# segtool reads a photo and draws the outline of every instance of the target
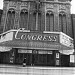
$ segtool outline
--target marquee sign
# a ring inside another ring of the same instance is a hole
[[[21,40],[32,41],[43,41],[56,42],[58,41],[58,35],[54,34],[45,34],[33,33],[17,33],[19,34],[15,35],[15,39],[17,40]]]
[[[15,40],[19,40],[23,41],[21,40],[26,41],[34,41],[47,42],[59,42],[59,34],[55,34],[49,33],[51,34],[44,33],[32,32],[23,32],[17,31],[16,33],[15,31],[14,38]]]
[[[59,50],[57,49],[62,50],[60,49],[66,50],[70,50],[74,48],[73,45],[73,39],[65,34],[61,32],[45,32],[47,31],[41,32],[31,32],[28,30],[11,30],[7,32],[6,32],[2,34],[1,33],[0,46],[16,47],[17,47],[29,49],[42,49],[51,50],[49,49],[54,50],[56,49]]]

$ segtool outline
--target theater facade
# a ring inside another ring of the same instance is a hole
[[[41,33],[40,31],[40,33],[36,32],[31,32],[28,30],[11,30],[9,31],[8,31],[2,34],[0,42],[1,42],[0,47],[1,45],[3,49],[4,48],[2,51],[1,55],[4,55],[1,57],[3,57],[1,62],[4,63],[20,64],[22,64],[25,57],[26,59],[27,66],[28,65],[34,65],[38,66],[36,65],[43,66],[69,66],[70,58],[70,54],[69,56],[70,51],[72,54],[73,50],[73,39],[70,37],[61,32],[47,32],[45,31]]]
[[[9,64],[22,64],[25,57],[26,59],[26,65],[31,66],[70,66],[70,63],[73,61],[71,55],[73,55],[74,51],[74,47],[73,32],[71,21],[70,8],[70,0],[36,0],[16,0],[14,1],[4,0],[4,6],[1,23],[2,30],[3,30],[1,34],[0,35],[0,63]]]

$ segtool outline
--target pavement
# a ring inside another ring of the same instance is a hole
[[[0,75],[75,75],[75,67],[40,67],[38,66],[39,67],[35,66],[28,66],[24,67],[21,65],[14,65],[4,64],[0,64]]]

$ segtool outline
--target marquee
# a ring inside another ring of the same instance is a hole
[[[11,30],[6,32],[2,34],[1,33],[0,46],[3,46],[15,48],[19,48],[34,49],[42,49],[45,50],[43,49],[48,50],[70,50],[74,48],[73,45],[73,39],[65,34],[61,32],[46,32],[48,31],[40,32],[31,32],[27,30]]]

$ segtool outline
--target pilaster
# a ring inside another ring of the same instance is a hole
[[[18,29],[19,28],[19,24],[20,12],[20,2],[17,2],[16,10],[15,15],[15,24],[14,29]]]
[[[55,32],[59,31],[59,15],[58,10],[59,12],[58,8],[58,4],[54,4],[54,31],[57,31]]]
[[[6,20],[7,16],[8,9],[7,11],[8,3],[10,1],[5,1],[4,4],[3,8],[3,12],[2,16],[1,25],[3,29],[2,33],[3,32],[5,31]]]

